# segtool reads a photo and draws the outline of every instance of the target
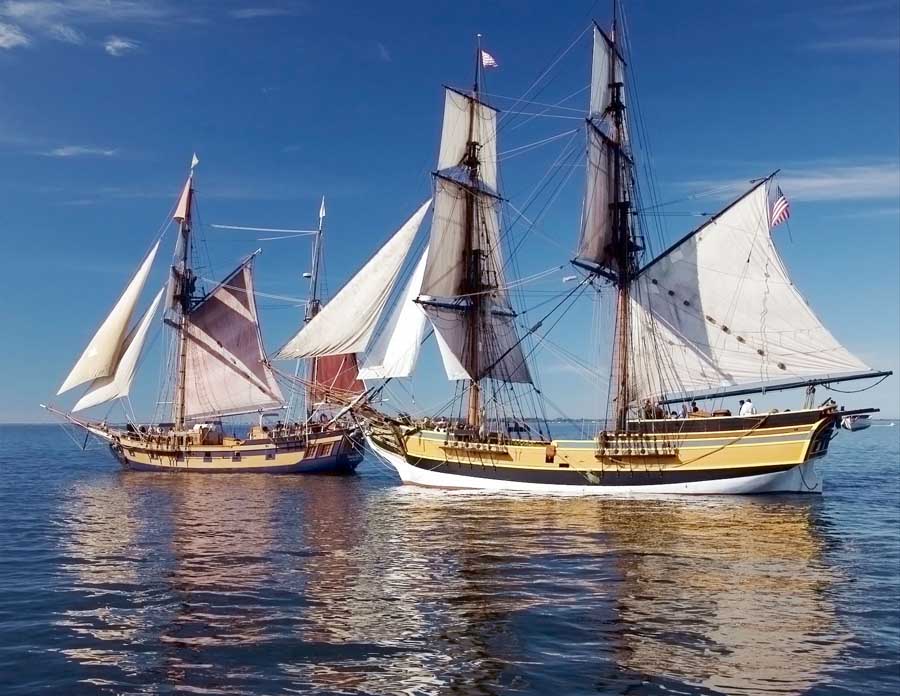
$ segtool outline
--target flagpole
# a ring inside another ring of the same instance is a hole
[[[476,40],[476,48],[475,75],[473,92],[476,97],[479,90],[479,81],[482,58],[481,53],[481,42],[482,34],[478,32]]]

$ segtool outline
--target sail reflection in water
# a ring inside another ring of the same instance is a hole
[[[65,636],[61,650],[85,682],[107,685],[111,694],[138,690],[150,682],[218,693],[267,693],[290,688],[336,693],[436,693],[506,687],[535,693],[564,692],[570,684],[592,684],[603,690],[751,692],[797,692],[825,682],[847,639],[835,616],[829,589],[840,579],[828,565],[819,517],[822,501],[790,498],[702,501],[527,498],[442,493],[384,486],[379,476],[348,480],[240,476],[236,478],[141,475],[122,471],[117,478],[76,485],[65,498],[65,571],[77,597],[56,619]]]

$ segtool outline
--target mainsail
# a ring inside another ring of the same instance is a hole
[[[833,338],[794,286],[772,240],[769,219],[771,178],[761,182],[718,215],[641,270],[631,292],[631,310],[633,337],[633,396],[637,398],[720,390],[739,385],[772,383],[790,378],[839,377],[871,369]]]
[[[250,263],[249,259],[190,310],[182,330],[186,335],[184,371],[184,418],[193,420],[275,409],[283,406],[282,394],[266,358],[260,335]]]
[[[420,207],[414,214],[370,260],[277,354],[277,359],[290,359],[329,356],[361,352],[366,349],[400,272],[416,233],[430,205],[430,199]]]
[[[428,252],[426,248],[412,274],[397,305],[391,315],[384,329],[371,348],[366,354],[359,372],[359,379],[370,380],[407,377],[411,374],[417,361],[426,323],[426,316],[421,306],[415,301],[419,294],[423,278]]]
[[[125,341],[124,351],[113,375],[96,379],[92,382],[87,391],[71,409],[74,413],[112,400],[128,396],[130,388],[135,376],[139,359],[152,321],[162,300],[164,289],[160,289],[151,305],[139,323],[129,334]]]
[[[158,240],[145,258],[118,301],[95,334],[57,393],[60,394],[86,382],[113,375],[125,349],[125,344],[133,313],[154,261],[160,243]]]

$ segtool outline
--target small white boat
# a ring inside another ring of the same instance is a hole
[[[841,427],[851,431],[856,431],[863,430],[870,427],[872,424],[868,415],[861,414],[859,415],[855,415],[844,417],[841,421]]]

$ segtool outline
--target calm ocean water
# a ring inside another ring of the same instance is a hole
[[[845,694],[897,694],[900,688],[900,426],[839,435],[824,463],[826,495],[703,499],[578,499],[452,494],[401,487],[390,472],[369,458],[353,478],[173,475],[122,472],[105,449],[78,452],[60,427],[0,427],[0,666],[1,693],[382,694]]]

